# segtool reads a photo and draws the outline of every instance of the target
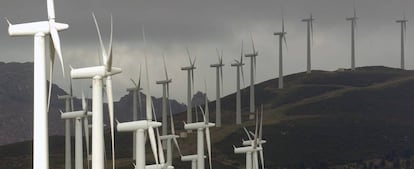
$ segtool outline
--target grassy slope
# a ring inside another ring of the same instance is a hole
[[[315,71],[311,74],[302,73],[286,76],[286,88],[282,90],[277,89],[277,79],[266,81],[255,86],[257,104],[264,104],[265,110],[264,138],[269,141],[265,146],[266,165],[272,168],[279,167],[297,168],[299,166],[313,166],[324,162],[329,165],[345,163],[361,159],[366,159],[384,156],[391,151],[401,151],[414,148],[410,140],[414,139],[414,126],[411,122],[414,113],[414,91],[412,87],[414,83],[414,78],[411,71],[403,71],[381,67],[360,68],[356,71],[335,72]],[[235,94],[223,97],[223,121],[226,125],[219,129],[212,129],[213,149],[213,161],[215,167],[225,168],[240,167],[244,165],[244,155],[233,155],[232,144],[239,145],[242,137],[241,126],[248,126],[252,128],[253,122],[247,121],[242,125],[238,126],[234,125],[234,106]],[[0,148],[0,152],[15,151],[14,155],[0,157],[0,165],[2,166],[18,159],[25,161],[24,163],[17,163],[20,167],[30,165],[30,153],[27,148],[28,142]],[[131,138],[129,134],[117,134],[117,148],[118,168],[130,168],[128,157],[130,153]],[[194,154],[194,133],[188,138],[179,140],[184,154]],[[51,148],[53,160],[51,166],[58,168],[62,168],[62,148],[56,147]],[[242,96],[243,111],[248,112],[248,89],[243,89]],[[185,118],[185,112],[175,116],[176,128],[180,129]],[[214,122],[215,102],[209,104],[211,113],[211,118]],[[181,168],[188,168],[190,165],[177,162],[176,167]],[[64,140],[56,139],[61,145]],[[247,112],[242,116],[247,119]]]

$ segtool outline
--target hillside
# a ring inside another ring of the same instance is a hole
[[[382,67],[363,67],[353,71],[314,71],[310,74],[302,73],[293,74],[285,77],[285,89],[277,89],[277,79],[269,80],[256,85],[256,104],[264,104],[264,127],[263,136],[268,142],[264,146],[266,168],[303,168],[307,167],[322,168],[347,164],[356,162],[360,163],[373,159],[382,159],[393,160],[412,157],[414,148],[414,123],[411,122],[414,117],[414,76],[413,71],[404,71],[397,69]],[[242,138],[246,139],[242,130],[243,125],[253,130],[254,121],[246,121],[248,112],[248,99],[249,91],[246,87],[242,92],[243,118],[245,122],[241,125],[235,125],[235,93],[222,98],[223,116],[223,128],[212,128],[213,154],[214,168],[243,168],[245,157],[241,155],[234,155],[232,145],[240,145]],[[15,152],[7,156],[0,157],[0,165],[14,166],[18,164],[26,167],[30,166],[30,142],[24,142],[0,147],[0,152]],[[117,133],[116,138],[116,146],[118,162],[118,168],[131,168],[130,160],[131,150],[131,134]],[[53,137],[51,149],[53,168],[63,168],[63,139],[59,137]],[[195,144],[191,144],[196,139],[193,133],[187,138],[178,140],[184,154],[194,153]],[[186,117],[185,113],[181,113],[174,116],[177,130],[182,129],[182,122]],[[215,101],[209,103],[211,121],[214,121]],[[180,163],[176,158],[175,163],[178,168],[188,168],[189,164]],[[24,163],[16,162],[23,159]]]

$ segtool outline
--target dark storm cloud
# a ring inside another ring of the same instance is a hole
[[[353,0],[288,0],[284,1],[268,0],[130,0],[55,0],[57,21],[68,23],[71,27],[61,34],[63,50],[68,73],[68,66],[81,67],[98,64],[98,44],[96,31],[91,16],[92,10],[97,15],[105,42],[109,39],[109,17],[111,13],[114,17],[115,42],[114,46],[115,58],[114,65],[123,68],[124,72],[116,77],[115,90],[116,98],[126,94],[125,88],[130,86],[129,78],[138,77],[139,65],[143,65],[143,45],[140,28],[145,27],[148,41],[148,52],[151,76],[151,84],[156,80],[163,78],[163,70],[160,66],[163,52],[167,57],[169,73],[173,79],[172,88],[177,89],[170,95],[185,101],[186,73],[181,71],[179,67],[187,65],[186,47],[190,48],[192,54],[197,55],[196,90],[204,90],[203,79],[207,79],[210,98],[214,98],[214,70],[207,66],[216,61],[215,48],[224,49],[225,70],[225,95],[235,91],[235,70],[228,66],[240,53],[241,40],[245,40],[246,52],[251,50],[249,32],[253,33],[257,48],[260,52],[258,59],[258,81],[263,81],[277,76],[277,42],[272,33],[281,29],[281,9],[283,5],[287,31],[288,50],[285,54],[285,73],[305,71],[305,24],[300,21],[311,13],[316,17],[313,51],[313,69],[334,70],[341,67],[349,68],[350,32],[350,25],[344,18],[352,16]],[[399,66],[399,25],[394,22],[400,18],[404,9],[408,20],[414,17],[414,10],[407,7],[414,6],[414,1],[402,0],[356,0],[358,18],[357,41],[357,66],[372,65]],[[47,20],[46,0],[9,0],[0,2],[0,17],[7,17],[14,23],[18,23],[43,20]],[[29,37],[9,37],[7,33],[7,22],[0,22],[0,49],[2,53],[0,59],[6,61],[32,61],[33,40]],[[414,68],[413,52],[407,46],[407,68]],[[59,69],[56,69],[56,78],[59,85],[65,88],[67,80],[63,80]],[[407,32],[407,45],[410,46],[413,36],[409,21]],[[86,80],[74,84],[85,91],[90,82]],[[152,85],[152,93],[159,96],[161,92],[161,87]],[[246,84],[249,74],[249,67],[245,66]]]

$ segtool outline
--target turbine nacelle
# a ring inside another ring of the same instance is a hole
[[[277,36],[283,36],[287,34],[287,32],[276,32],[272,35]]]
[[[50,33],[50,22],[48,21],[33,22],[29,23],[15,24],[16,25],[11,24],[8,20],[9,25],[8,32],[10,36],[23,36],[34,35],[39,33],[48,34]],[[54,25],[57,31],[61,31],[65,30],[69,28],[69,26],[68,24],[60,23],[55,23]]]
[[[210,67],[221,67],[225,66],[225,64],[221,64],[217,63],[219,64],[211,64]]]
[[[192,130],[201,129],[213,127],[215,126],[215,123],[211,123],[199,122],[195,122],[197,123],[192,123],[184,124],[184,129],[188,130]]]
[[[153,128],[160,127],[162,124],[160,122],[144,120],[139,120],[141,121],[134,121],[128,122],[118,123],[117,128],[118,131],[123,132],[132,132],[140,129],[144,129],[145,130],[151,127]]]
[[[243,146],[252,146],[250,145],[254,144],[255,141],[253,140],[243,140],[242,143]],[[264,144],[268,142],[265,140],[258,139],[257,142],[257,144]]]
[[[254,57],[258,56],[258,51],[254,52],[256,53],[245,54],[245,57]]]
[[[346,18],[347,21],[354,21],[360,19],[357,17],[349,17],[351,18]]]
[[[400,23],[404,23],[409,21],[404,19],[402,20],[398,20],[395,22]]]
[[[181,156],[181,161],[196,161],[198,159],[198,155],[188,155],[184,156]],[[203,157],[206,158],[206,156]]]
[[[246,64],[242,63],[238,62],[239,63],[234,63],[230,65],[232,66],[242,66]]]
[[[66,112],[61,114],[61,119],[71,119],[75,118],[82,117],[92,116],[93,113],[91,112],[79,111],[75,111],[73,112]]]
[[[120,68],[112,67],[110,72],[105,71],[107,70],[105,66],[93,66],[95,67],[91,67],[74,69],[71,70],[71,77],[74,79],[89,79],[98,76],[103,77],[110,76],[121,73],[122,71]]]
[[[261,147],[257,147],[255,148],[251,146],[246,146],[248,147],[234,147],[234,153],[237,154],[244,154],[250,152],[256,152],[264,150]]]
[[[161,140],[166,140],[170,139],[179,138],[179,136],[178,135],[174,135],[170,134],[171,135],[163,135],[158,138]]]
[[[186,67],[181,67],[181,70],[192,70],[197,68],[194,66],[188,66]]]
[[[167,84],[172,82],[172,79],[170,79],[166,80],[156,81],[156,84]]]

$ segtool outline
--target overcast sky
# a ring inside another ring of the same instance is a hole
[[[284,73],[289,74],[305,71],[306,67],[306,24],[300,21],[312,14],[316,19],[314,23],[314,41],[312,56],[313,69],[332,70],[350,67],[350,23],[344,19],[353,15],[353,0],[188,0],[55,0],[56,21],[69,24],[69,29],[60,33],[66,73],[70,71],[69,64],[76,68],[90,66],[99,64],[97,35],[90,12],[95,12],[104,37],[104,43],[108,45],[110,13],[114,18],[114,65],[123,69],[123,73],[113,77],[114,81],[114,93],[116,99],[126,94],[125,89],[132,86],[130,78],[138,79],[139,65],[144,65],[144,47],[140,30],[144,26],[147,35],[150,76],[152,94],[158,97],[163,93],[160,85],[155,85],[155,80],[163,80],[162,53],[166,55],[169,74],[173,81],[171,85],[171,96],[185,103],[186,97],[187,73],[179,69],[189,64],[185,49],[189,48],[192,55],[197,55],[195,86],[196,90],[204,90],[204,78],[207,82],[209,99],[213,100],[215,96],[215,69],[208,66],[217,62],[216,48],[224,51],[224,95],[235,92],[235,68],[228,65],[240,56],[241,41],[245,40],[245,52],[251,52],[250,31],[253,35],[256,47],[259,52],[257,59],[257,81],[260,82],[277,77],[278,71],[278,40],[271,34],[281,30],[282,5],[285,17],[288,47],[288,51],[284,50]],[[404,10],[409,21],[414,17],[414,11],[410,7],[414,7],[414,0],[356,0],[357,14],[359,18],[357,31],[356,66],[382,65],[390,67],[399,67],[400,59],[400,25],[394,21],[401,18]],[[0,16],[8,18],[13,23],[18,23],[47,20],[46,0],[2,0],[0,4]],[[6,62],[33,62],[33,37],[8,37],[8,24],[3,20],[0,24],[0,60]],[[410,48],[414,39],[413,27],[408,21],[407,28],[406,66],[409,70],[414,67],[414,53]],[[89,88],[92,80],[76,80],[74,92],[79,96],[82,89],[91,95]],[[69,76],[63,79],[60,66],[56,66],[54,76],[58,85],[67,90]],[[245,84],[249,84],[250,66],[245,66]],[[251,62],[245,58],[247,65]]]

